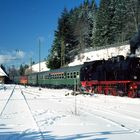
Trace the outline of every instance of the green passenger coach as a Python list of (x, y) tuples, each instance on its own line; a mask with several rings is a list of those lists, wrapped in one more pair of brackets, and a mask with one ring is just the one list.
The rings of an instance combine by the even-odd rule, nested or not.
[(66, 67), (62, 68), (48, 71), (46, 71), (38, 73), (34, 73), (27, 75), (28, 77), (28, 84), (32, 86), (39, 86), (53, 88), (73, 88), (76, 84), (79, 85), (80, 83), (80, 76), (79, 78), (80, 73), (81, 65), (76, 65), (78, 66)]
[(28, 84), (32, 86), (38, 86), (38, 73), (32, 73), (26, 76), (28, 76)]
[[(46, 87), (57, 88), (65, 88), (63, 87), (69, 88), (73, 88), (75, 84), (79, 84), (80, 82), (79, 76), (80, 74), (81, 65), (77, 65), (79, 66), (67, 67), (66, 67), (59, 69), (52, 70), (39, 73), (38, 72), (37, 78), (36, 78), (38, 82), (37, 84), (40, 86)], [(35, 74), (34, 75), (35, 77)]]

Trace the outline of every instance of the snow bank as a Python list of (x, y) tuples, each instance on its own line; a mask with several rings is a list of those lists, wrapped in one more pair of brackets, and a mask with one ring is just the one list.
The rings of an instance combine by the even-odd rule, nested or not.
[(101, 60), (103, 59), (107, 60), (109, 58), (114, 57), (112, 56), (123, 55), (125, 58), (130, 51), (130, 49), (129, 45), (123, 45), (125, 46), (113, 47), (105, 49), (98, 50), (96, 51), (86, 52), (80, 55), (80, 57), (76, 56), (74, 62), (70, 63), (69, 66), (72, 66), (82, 64), (85, 62), (97, 60)]

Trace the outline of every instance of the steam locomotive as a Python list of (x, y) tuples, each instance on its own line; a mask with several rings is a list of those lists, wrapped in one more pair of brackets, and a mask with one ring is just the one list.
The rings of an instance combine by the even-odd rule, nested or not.
[[(89, 93), (96, 93), (108, 95), (112, 95), (117, 96), (117, 95), (122, 96), (136, 97), (140, 97), (140, 58), (135, 55), (136, 50), (140, 45), (140, 28), (138, 32), (130, 41), (130, 55), (125, 58), (123, 57), (125, 56), (119, 56), (113, 57), (107, 60), (98, 60), (90, 62), (86, 62), (82, 65), (75, 66), (71, 67), (67, 67), (38, 73), (33, 73), (25, 76), (21, 78), (22, 77), (14, 77), (14, 79), (13, 79), (15, 83), (22, 83), (34, 86), (40, 86), (57, 88), (61, 88), (65, 87), (69, 88), (73, 88), (76, 86), (80, 91), (84, 91)], [(82, 89), (80, 88), (79, 88), (81, 85)]]
[(126, 59), (122, 56), (116, 56), (118, 57), (114, 57), (107, 60), (100, 60), (87, 63), (85, 63), (81, 69), (81, 73), (80, 71), (81, 77), (81, 84), (86, 90), (87, 91), (93, 93), (91, 92), (96, 92), (96, 93), (108, 95), (109, 94), (114, 95), (134, 97), (140, 97), (140, 58), (134, 57), (127, 57)]
[(136, 51), (140, 46), (140, 26), (139, 29), (138, 33), (135, 34), (130, 41), (130, 55), (125, 58), (122, 56), (113, 57), (107, 60), (99, 60), (91, 62), (85, 63), (84, 64), (81, 69), (80, 74), (81, 74), (80, 78), (81, 77), (80, 81), (82, 86), (83, 87), (89, 92), (95, 92), (100, 94), (104, 94), (109, 95), (107, 94), (123, 96), (136, 97), (140, 97), (140, 58), (135, 55)]

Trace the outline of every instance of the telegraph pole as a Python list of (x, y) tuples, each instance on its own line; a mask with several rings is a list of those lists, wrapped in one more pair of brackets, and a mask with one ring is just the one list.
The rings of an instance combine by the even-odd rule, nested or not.
[(32, 58), (30, 58), (30, 62), (31, 72), (32, 74)]
[(39, 38), (39, 72), (41, 72), (41, 63), (40, 65), (41, 57), (41, 40)]
[[(41, 59), (41, 41), (39, 37), (39, 74), (41, 71), (41, 61), (40, 63)], [(39, 90), (41, 90), (40, 83), (39, 85)], [(39, 77), (38, 78), (39, 80)]]

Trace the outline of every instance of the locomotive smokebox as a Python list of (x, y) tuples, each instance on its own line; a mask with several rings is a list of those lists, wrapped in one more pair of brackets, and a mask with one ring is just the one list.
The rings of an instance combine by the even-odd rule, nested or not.
[(130, 53), (131, 55), (135, 55), (136, 52), (136, 48), (137, 50), (140, 46), (140, 27), (139, 25), (139, 30), (138, 31), (130, 40)]

